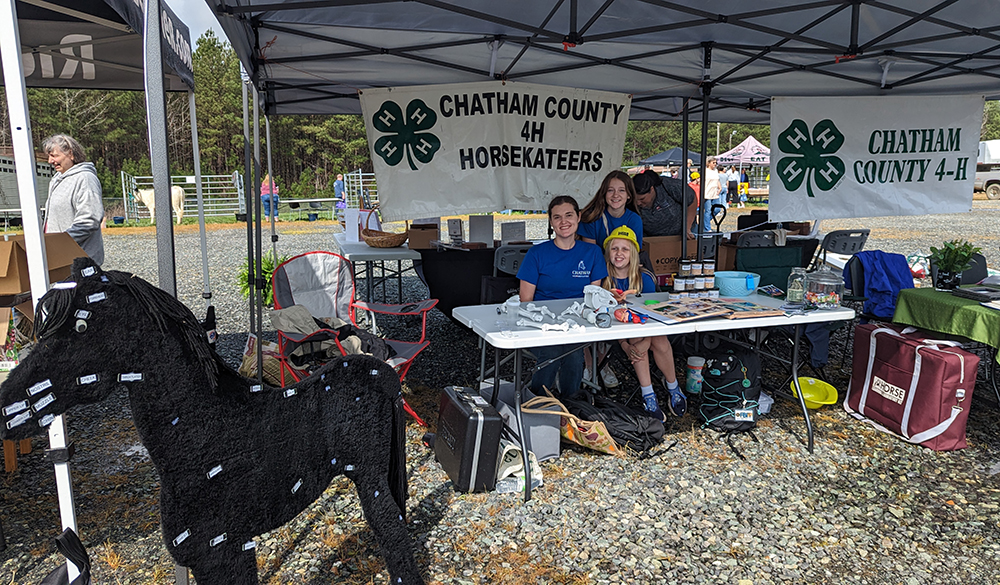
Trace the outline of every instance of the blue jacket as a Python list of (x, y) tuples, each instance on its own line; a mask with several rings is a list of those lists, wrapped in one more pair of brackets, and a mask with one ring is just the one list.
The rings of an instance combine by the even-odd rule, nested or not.
[(850, 275), (846, 266), (843, 273), (846, 286), (854, 291), (855, 295), (861, 294), (867, 298), (863, 306), (863, 312), (885, 319), (891, 319), (895, 310), (898, 293), (903, 289), (914, 288), (912, 274), (905, 258), (901, 254), (889, 253), (877, 250), (856, 253), (855, 255), (863, 265), (865, 280), (862, 290), (856, 290), (850, 280)]

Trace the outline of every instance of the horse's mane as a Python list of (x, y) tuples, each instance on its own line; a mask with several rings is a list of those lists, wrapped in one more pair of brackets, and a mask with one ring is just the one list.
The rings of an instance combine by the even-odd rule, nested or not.
[[(194, 354), (203, 369), (213, 391), (217, 386), (220, 358), (209, 345), (203, 327), (188, 307), (161, 289), (150, 284), (132, 274), (119, 271), (104, 271), (110, 284), (123, 288), (138, 302), (144, 313), (152, 318), (161, 332), (167, 335), (169, 324), (174, 324), (180, 331), (184, 343)], [(56, 332), (72, 313), (74, 298), (77, 288), (53, 288), (42, 297), (39, 302), (41, 318), (36, 330), (37, 339), (42, 339)]]

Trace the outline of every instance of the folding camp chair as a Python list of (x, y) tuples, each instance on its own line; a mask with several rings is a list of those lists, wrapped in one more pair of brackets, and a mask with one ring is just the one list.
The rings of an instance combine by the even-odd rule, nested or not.
[[(355, 284), (351, 263), (341, 256), (330, 252), (317, 251), (298, 255), (279, 265), (272, 275), (275, 309), (281, 309), (296, 305), (304, 306), (315, 319), (334, 317), (357, 325), (358, 310), (370, 313), (422, 318), (420, 339), (414, 342), (386, 339), (386, 343), (396, 354), (385, 361), (397, 371), (402, 382), (416, 356), (429, 345), (426, 335), (427, 314), (437, 303), (437, 299), (428, 299), (415, 303), (400, 305), (369, 303), (355, 300)], [(281, 382), (284, 386), (286, 370), (296, 382), (301, 378), (289, 362), (293, 352), (301, 346), (331, 341), (344, 353), (336, 330), (323, 328), (309, 334), (277, 331), (281, 368)], [(411, 414), (422, 424), (421, 420), (410, 410)]]
[[(518, 293), (520, 281), (516, 278), (516, 273), (532, 244), (510, 244), (497, 247), (494, 253), (493, 276), (483, 276), (481, 282), (480, 304), (491, 304), (504, 302), (511, 296)], [(481, 357), (481, 363), (479, 381), (483, 381), (489, 373), (486, 366), (486, 358), (487, 348), (485, 342), (480, 339)], [(501, 365), (509, 360), (511, 356), (508, 356), (495, 365)]]
[(810, 271), (816, 270), (826, 262), (828, 253), (852, 255), (862, 251), (870, 233), (870, 229), (858, 229), (856, 230), (835, 230), (825, 235), (809, 267)]

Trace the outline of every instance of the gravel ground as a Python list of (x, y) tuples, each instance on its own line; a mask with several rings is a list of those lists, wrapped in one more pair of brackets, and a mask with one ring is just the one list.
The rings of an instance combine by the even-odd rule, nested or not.
[[(1000, 572), (1000, 435), (996, 430), (996, 405), (977, 399), (968, 422), (969, 449), (942, 454), (904, 443), (853, 421), (838, 405), (814, 413), (816, 451), (806, 453), (798, 408), (780, 399), (773, 413), (758, 425), (758, 444), (741, 438), (738, 444), (747, 461), (740, 461), (713, 433), (698, 430), (694, 414), (668, 421), (668, 441), (677, 445), (646, 459), (608, 457), (567, 447), (558, 460), (543, 464), (545, 485), (526, 506), (518, 494), (458, 494), (419, 438), (426, 431), (411, 423), (408, 429), (410, 493), (408, 516), (419, 563), (427, 580), (436, 583), (795, 583), (998, 583)], [(158, 480), (134, 430), (125, 394), (68, 414), (69, 435), (78, 448), (73, 467), (78, 522), (95, 567), (96, 583), (173, 583), (173, 563), (158, 532)], [(316, 503), (285, 526), (259, 538), (258, 563), (263, 583), (385, 583), (388, 577), (349, 481), (339, 477)], [(33, 453), (19, 457), (20, 470), (3, 475), (1, 516), (7, 542), (0, 568), (0, 583), (38, 583), (61, 559), (52, 544), (59, 522), (52, 468), (41, 459), (42, 437)], [(960, 234), (983, 248), (991, 266), (1000, 266), (1000, 202), (977, 201), (969, 214), (824, 222), (824, 230), (862, 226), (873, 230), (867, 248), (910, 254)], [(436, 311), (431, 314), (430, 345), (411, 370), (404, 386), (409, 400), (434, 429), (438, 391), (447, 384), (473, 384), (479, 365), (475, 336)], [(245, 256), (245, 232), (221, 227), (209, 233), (213, 299), (219, 313), (220, 352), (235, 364), (248, 331), (247, 304), (236, 291), (235, 275)], [(107, 268), (131, 271), (155, 283), (155, 237), (151, 231), (116, 229), (106, 231)], [(199, 314), (204, 311), (198, 231), (184, 225), (176, 235), (179, 296)], [(335, 249), (331, 223), (279, 223), (281, 254)], [(412, 276), (406, 281), (406, 297), (416, 299), (426, 292)], [(832, 356), (834, 367), (850, 345), (835, 337)], [(831, 379), (843, 394), (847, 376), (831, 365)], [(544, 220), (529, 220), (529, 238), (544, 235)], [(989, 387), (980, 382), (976, 395), (991, 399)]]

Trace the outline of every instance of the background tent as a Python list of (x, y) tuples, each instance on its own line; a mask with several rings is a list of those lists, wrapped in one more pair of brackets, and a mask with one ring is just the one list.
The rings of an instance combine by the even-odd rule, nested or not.
[[(682, 155), (682, 149), (679, 147), (674, 147), (639, 161), (638, 165), (663, 166), (680, 166), (684, 163)], [(699, 165), (701, 161), (701, 156), (697, 153), (689, 150), (687, 156), (695, 165)]]
[(733, 165), (739, 167), (769, 165), (770, 159), (770, 150), (751, 135), (733, 149), (719, 155), (717, 159), (720, 165)]

